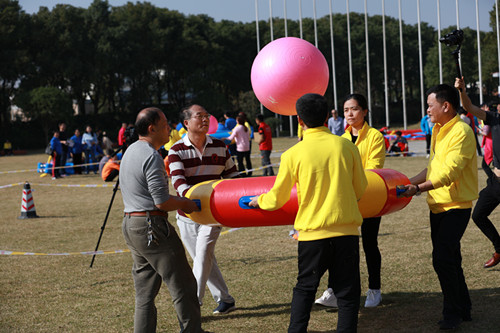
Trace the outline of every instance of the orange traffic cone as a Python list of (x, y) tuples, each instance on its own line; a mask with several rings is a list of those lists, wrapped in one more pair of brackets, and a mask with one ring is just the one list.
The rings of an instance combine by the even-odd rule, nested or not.
[(19, 219), (36, 218), (40, 217), (36, 215), (36, 212), (34, 202), (29, 182), (25, 182), (23, 190), (22, 200), (21, 207), (21, 215), (17, 218)]

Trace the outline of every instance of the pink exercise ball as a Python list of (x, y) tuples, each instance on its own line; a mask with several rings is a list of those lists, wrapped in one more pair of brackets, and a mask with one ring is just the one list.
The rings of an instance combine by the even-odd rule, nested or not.
[(260, 102), (267, 108), (276, 113), (284, 115), (296, 115), (295, 105), (297, 100), (306, 93), (325, 94), (329, 81), (329, 67), (323, 54), (312, 44), (299, 38), (291, 37), (286, 37), (275, 40), (268, 44), (259, 52), (254, 60), (251, 71), (251, 81), (254, 93)]

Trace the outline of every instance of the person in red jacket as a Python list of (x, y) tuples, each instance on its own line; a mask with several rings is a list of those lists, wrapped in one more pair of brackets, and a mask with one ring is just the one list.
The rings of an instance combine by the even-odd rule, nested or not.
[(258, 127), (258, 132), (260, 135), (260, 139), (258, 139), (259, 149), (261, 154), (262, 162), (262, 166), (265, 167), (263, 171), (263, 176), (273, 176), (274, 172), (272, 166), (266, 167), (267, 165), (271, 165), (270, 157), (272, 149), (272, 131), (269, 125), (264, 122), (264, 117), (262, 114), (258, 114), (255, 120)]

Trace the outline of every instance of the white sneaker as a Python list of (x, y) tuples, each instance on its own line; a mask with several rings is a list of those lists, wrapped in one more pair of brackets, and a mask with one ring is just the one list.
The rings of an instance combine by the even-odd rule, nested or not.
[(365, 303), (365, 307), (375, 307), (379, 305), (381, 303), (382, 299), (381, 293), (380, 289), (376, 290), (369, 289), (367, 293), (367, 297)]
[(337, 303), (337, 299), (334, 294), (333, 290), (329, 287), (328, 289), (324, 291), (323, 295), (315, 301), (315, 304), (321, 305), (327, 307), (336, 308), (338, 307)]

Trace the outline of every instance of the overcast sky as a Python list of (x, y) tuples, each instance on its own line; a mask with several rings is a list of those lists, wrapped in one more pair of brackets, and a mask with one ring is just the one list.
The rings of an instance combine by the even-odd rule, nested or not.
[[(493, 31), (489, 26), (489, 13), (494, 7), (495, 0), (400, 0), (403, 21), (408, 24), (417, 24), (417, 3), (420, 2), (420, 17), (422, 22), (426, 22), (437, 28), (438, 24), (437, 15), (437, 2), (440, 1), (441, 29), (457, 25), (456, 5), (458, 1), (459, 26), (476, 29), (476, 3), (478, 1), (480, 30), (485, 31)], [(150, 0), (149, 2), (157, 6), (179, 11), (184, 14), (206, 14), (218, 21), (225, 19), (234, 21), (251, 22), (256, 20), (255, 0)], [(41, 5), (51, 9), (57, 4), (61, 3), (70, 4), (76, 7), (88, 8), (93, 0), (19, 0), (20, 5), (28, 13), (36, 13)], [(272, 6), (272, 16), (281, 18), (285, 16), (284, 4), (286, 3), (286, 16), (290, 19), (299, 20), (299, 0), (271, 0)], [(385, 2), (385, 14), (395, 18), (399, 17), (398, 0), (366, 0), (369, 15), (382, 15), (382, 3)], [(267, 20), (270, 16), (270, 0), (258, 0), (258, 20)], [(314, 18), (314, 0), (301, 0), (302, 17)], [(319, 18), (329, 14), (329, 0), (316, 0), (316, 17)], [(364, 13), (364, 6), (365, 0), (348, 0), (350, 12)], [(331, 0), (333, 13), (346, 13), (347, 0)], [(109, 0), (110, 6), (120, 6), (129, 2), (135, 3), (137, 1)]]

